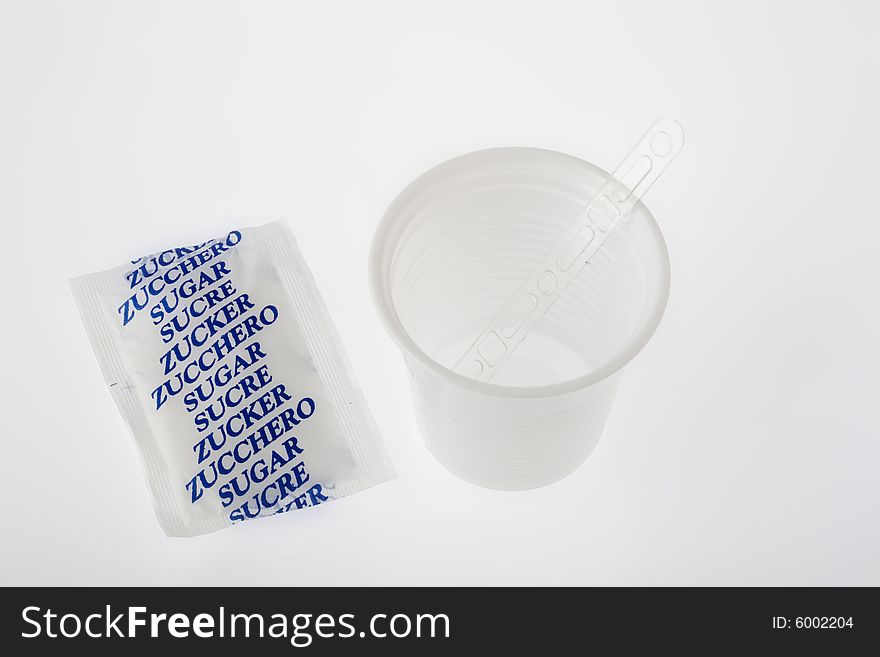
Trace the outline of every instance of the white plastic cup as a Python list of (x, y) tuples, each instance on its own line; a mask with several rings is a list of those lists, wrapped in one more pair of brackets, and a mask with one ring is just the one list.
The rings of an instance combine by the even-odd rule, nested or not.
[(661, 233), (650, 212), (640, 204), (618, 228), (490, 382), (478, 382), (452, 371), (452, 367), (593, 196), (609, 174), (589, 163), (562, 153), (532, 148), (498, 148), (458, 156), (424, 173), (403, 190), (386, 211), (373, 241), (370, 263), (370, 282), (379, 315), (403, 353), (412, 379), (417, 416), (426, 445), (441, 464), (462, 479), (490, 488), (512, 490), (535, 488), (563, 478), (584, 463), (602, 435), (623, 367), (641, 350), (656, 329), (666, 305), (670, 282), (669, 256)]

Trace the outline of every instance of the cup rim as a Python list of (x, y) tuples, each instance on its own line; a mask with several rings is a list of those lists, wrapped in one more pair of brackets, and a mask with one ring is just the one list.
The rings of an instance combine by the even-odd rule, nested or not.
[(474, 380), (447, 368), (429, 356), (412, 338), (404, 327), (395, 310), (391, 295), (390, 276), (390, 262), (395, 252), (389, 238), (395, 230), (405, 225), (403, 210), (413, 198), (421, 192), (420, 188), (458, 166), (467, 164), (469, 160), (482, 159), (495, 154), (514, 153), (568, 160), (572, 165), (589, 169), (599, 176), (606, 177), (610, 174), (594, 164), (563, 152), (533, 147), (499, 147), (469, 152), (444, 161), (425, 171), (413, 180), (398, 194), (385, 211), (378, 225), (372, 241), (369, 258), (369, 285), (374, 304), (387, 331), (402, 351), (453, 385), (474, 392), (498, 397), (517, 398), (534, 398), (558, 396), (584, 389), (607, 379), (619, 371), (637, 355), (654, 334), (666, 307), (670, 288), (670, 266), (667, 248), (658, 224), (646, 206), (641, 206), (642, 214), (660, 250), (661, 260), (661, 292), (647, 311), (641, 325), (625, 344), (599, 366), (578, 377), (555, 383), (537, 386), (509, 386)]

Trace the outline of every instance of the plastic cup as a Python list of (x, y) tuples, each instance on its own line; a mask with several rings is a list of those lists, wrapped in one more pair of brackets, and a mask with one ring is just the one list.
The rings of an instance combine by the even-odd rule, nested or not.
[(661, 232), (649, 211), (642, 204), (620, 225), (489, 383), (474, 381), (451, 370), (454, 365), (606, 180), (608, 173), (587, 162), (562, 153), (532, 148), (498, 148), (458, 156), (424, 173), (403, 190), (387, 210), (375, 234), (370, 260), (370, 283), (380, 317), (405, 356), (414, 392), (417, 419), (426, 445), (441, 464), (462, 479), (490, 488), (512, 490), (535, 488), (556, 481), (577, 469), (592, 452), (604, 429), (622, 370), (650, 339), (666, 307), (670, 281), (669, 257)]

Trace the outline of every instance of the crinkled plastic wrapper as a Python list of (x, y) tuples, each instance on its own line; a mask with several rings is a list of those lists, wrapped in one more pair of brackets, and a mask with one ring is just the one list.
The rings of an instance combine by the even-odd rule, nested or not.
[(72, 290), (107, 384), (136, 442), (158, 520), (169, 536), (189, 536), (210, 532), (245, 520), (316, 506), (353, 493), (393, 477), (393, 469), (311, 275), (289, 230), (281, 222), (227, 233), (224, 237), (189, 247), (172, 248), (113, 269), (71, 280)]

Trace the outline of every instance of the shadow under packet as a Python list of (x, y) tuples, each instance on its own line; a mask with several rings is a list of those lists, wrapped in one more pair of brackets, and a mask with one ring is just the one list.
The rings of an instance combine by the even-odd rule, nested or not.
[(254, 518), (315, 506), (359, 491), (394, 477), (393, 468), (326, 308), (292, 234), (283, 222), (231, 231), (224, 237), (139, 258), (116, 268), (70, 280), (73, 294), (107, 385), (134, 438), (160, 525), (168, 536), (195, 536)]

